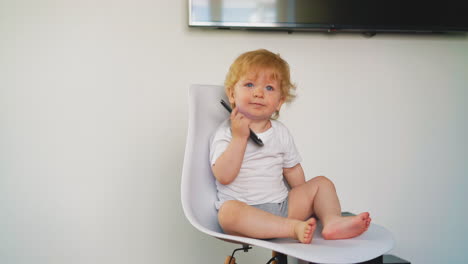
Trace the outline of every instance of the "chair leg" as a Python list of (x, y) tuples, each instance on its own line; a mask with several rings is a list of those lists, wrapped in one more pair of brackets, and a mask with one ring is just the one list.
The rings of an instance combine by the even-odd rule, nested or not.
[(275, 259), (275, 260), (270, 263), (274, 264), (287, 264), (288, 260), (287, 262), (287, 256), (281, 253), (274, 251), (272, 251), (272, 257), (276, 258)]
[(224, 264), (235, 264), (235, 258), (231, 256), (227, 256), (225, 260)]
[(234, 254), (238, 251), (243, 250), (245, 252), (249, 252), (247, 251), (253, 248), (247, 244), (243, 244), (242, 247), (243, 248), (238, 248), (234, 250), (231, 256), (227, 256), (225, 261), (224, 264), (236, 264), (235, 261)]

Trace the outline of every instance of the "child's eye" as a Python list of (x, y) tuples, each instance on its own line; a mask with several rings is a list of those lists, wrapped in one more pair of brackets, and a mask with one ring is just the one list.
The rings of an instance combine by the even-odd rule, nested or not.
[(265, 89), (269, 91), (273, 91), (274, 89), (272, 86), (268, 85), (268, 87), (267, 85)]
[(247, 87), (253, 87), (253, 84), (252, 83), (248, 83), (244, 85)]

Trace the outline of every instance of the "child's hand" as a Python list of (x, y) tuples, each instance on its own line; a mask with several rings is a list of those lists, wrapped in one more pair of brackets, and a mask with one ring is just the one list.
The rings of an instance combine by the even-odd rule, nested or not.
[(238, 111), (238, 107), (234, 108), (230, 116), (231, 123), (232, 137), (235, 138), (248, 139), (250, 132), (249, 125), (250, 127), (251, 120)]

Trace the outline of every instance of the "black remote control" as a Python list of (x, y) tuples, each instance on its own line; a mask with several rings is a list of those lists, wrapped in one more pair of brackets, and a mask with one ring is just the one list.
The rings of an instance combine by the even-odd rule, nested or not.
[[(264, 145), (261, 139), (250, 129), (250, 136), (249, 136), (257, 145), (262, 146)], [(223, 100), (219, 101), (230, 114), (232, 111), (231, 107)]]

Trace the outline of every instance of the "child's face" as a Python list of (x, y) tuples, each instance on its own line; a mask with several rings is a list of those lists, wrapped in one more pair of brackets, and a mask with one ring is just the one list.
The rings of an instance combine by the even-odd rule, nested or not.
[(284, 102), (284, 99), (281, 94), (281, 80), (273, 78), (272, 70), (253, 70), (242, 76), (234, 86), (228, 97), (232, 105), (234, 102), (238, 110), (248, 118), (254, 120), (269, 120), (273, 113), (280, 110), (281, 107)]

